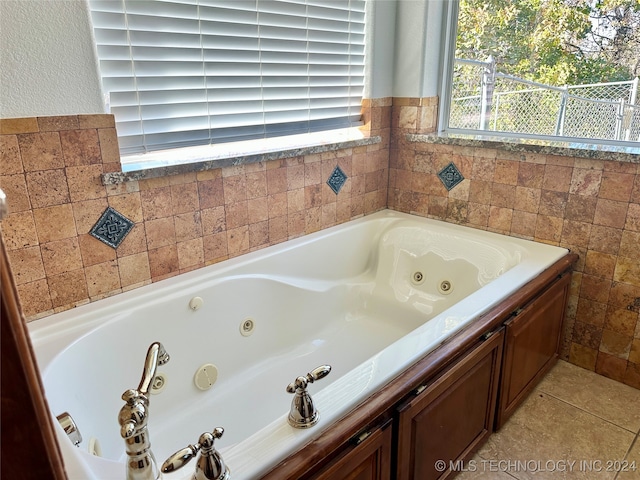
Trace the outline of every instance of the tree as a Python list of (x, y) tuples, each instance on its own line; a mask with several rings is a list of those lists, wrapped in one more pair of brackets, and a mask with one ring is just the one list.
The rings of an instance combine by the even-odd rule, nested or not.
[(491, 54), (497, 62), (499, 71), (542, 83), (557, 85), (606, 82), (631, 79), (640, 74), (640, 0), (460, 0), (460, 8), (456, 57), (461, 58), (484, 60)]
[(609, 62), (627, 66), (632, 76), (640, 76), (640, 0), (623, 2), (611, 0), (598, 0), (592, 8), (591, 17), (597, 24), (599, 28), (590, 30), (591, 42), (595, 47), (592, 54), (606, 58)]

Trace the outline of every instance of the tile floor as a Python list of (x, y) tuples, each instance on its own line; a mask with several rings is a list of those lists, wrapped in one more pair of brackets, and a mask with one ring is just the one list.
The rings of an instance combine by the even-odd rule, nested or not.
[(498, 433), (494, 433), (465, 467), (465, 471), (456, 476), (456, 480), (499, 480), (590, 479), (621, 480), (640, 479), (640, 391), (563, 361), (559, 361)]

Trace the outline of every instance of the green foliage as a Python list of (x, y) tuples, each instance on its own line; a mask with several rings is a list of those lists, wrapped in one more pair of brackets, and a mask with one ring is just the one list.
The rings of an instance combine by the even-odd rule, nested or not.
[(640, 0), (460, 0), (460, 8), (456, 57), (469, 59), (486, 60), (491, 54), (497, 62), (499, 71), (538, 82), (555, 85), (576, 84), (629, 80), (640, 73)]

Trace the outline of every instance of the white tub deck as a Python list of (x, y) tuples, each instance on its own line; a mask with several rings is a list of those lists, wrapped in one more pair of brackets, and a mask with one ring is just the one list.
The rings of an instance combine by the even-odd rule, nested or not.
[[(217, 445), (235, 479), (254, 479), (322, 432), (356, 405), (442, 342), (566, 254), (564, 249), (384, 210), (367, 217), (30, 323), (29, 327), (52, 416), (69, 411), (85, 439), (79, 449), (73, 447), (57, 424), (56, 428), (70, 479), (118, 479), (123, 477), (124, 442), (119, 435), (117, 419), (122, 391), (138, 386), (147, 347), (154, 341), (163, 342), (172, 360), (158, 369), (168, 378), (164, 391), (150, 398), (149, 436), (158, 463), (218, 425), (226, 429)], [(287, 384), (320, 364), (332, 365), (332, 374), (309, 388), (321, 416), (319, 424), (308, 430), (293, 430), (286, 420), (292, 396), (284, 392)], [(209, 363), (216, 365), (220, 376), (210, 391), (197, 390), (192, 379), (199, 366)], [(86, 451), (92, 437), (100, 441), (103, 458), (92, 456)], [(241, 336), (240, 325), (249, 317), (256, 323), (252, 336)], [(192, 463), (165, 479), (188, 479), (193, 471)], [(189, 301), (198, 295), (205, 303), (196, 311), (189, 309)], [(453, 288), (443, 292), (438, 288), (447, 280)], [(415, 272), (422, 272), (423, 280), (416, 281)]]

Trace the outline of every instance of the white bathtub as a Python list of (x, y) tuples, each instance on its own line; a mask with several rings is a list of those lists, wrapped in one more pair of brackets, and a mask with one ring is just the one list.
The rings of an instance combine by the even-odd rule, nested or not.
[[(165, 389), (150, 398), (149, 432), (153, 451), (159, 464), (174, 452), (198, 440), (199, 435), (220, 425), (226, 432), (216, 444), (236, 480), (256, 478), (327, 429), (351, 409), (420, 358), (566, 254), (565, 249), (385, 210), (373, 215), (30, 323), (29, 328), (53, 417), (67, 410), (75, 420), (84, 439), (79, 448), (73, 446), (59, 425), (55, 425), (70, 480), (124, 478), (124, 445), (117, 421), (123, 391), (138, 386), (147, 349), (152, 342), (161, 341), (172, 358), (157, 370), (166, 377)], [(291, 381), (324, 363), (333, 366), (330, 375), (308, 388), (320, 413), (320, 422), (310, 429), (298, 430), (288, 426), (287, 417), (292, 397), (284, 390)], [(201, 365), (210, 363), (218, 368), (218, 381), (205, 392), (194, 386), (194, 375)], [(195, 461), (164, 479), (190, 479)], [(256, 326), (250, 336), (241, 335), (241, 324), (251, 318)], [(97, 439), (103, 457), (89, 454), (91, 439)], [(202, 297), (203, 307), (193, 311), (188, 305), (193, 297)], [(444, 280), (451, 284), (447, 292), (440, 288)]]

